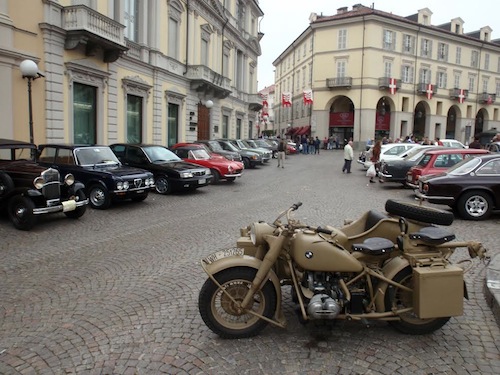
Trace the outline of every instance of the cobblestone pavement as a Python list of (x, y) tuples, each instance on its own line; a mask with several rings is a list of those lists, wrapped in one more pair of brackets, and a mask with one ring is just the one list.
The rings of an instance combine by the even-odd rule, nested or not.
[[(352, 174), (341, 174), (342, 151), (322, 151), (320, 155), (294, 155), (287, 158), (285, 169), (276, 168), (276, 160), (254, 170), (246, 170), (243, 177), (234, 183), (209, 186), (193, 193), (164, 196), (152, 194), (142, 203), (123, 202), (105, 211), (90, 210), (77, 222), (58, 214), (44, 219), (30, 232), (15, 231), (5, 217), (0, 217), (0, 374), (338, 374), (500, 374), (500, 330), (484, 297), (485, 265), (476, 261), (465, 276), (471, 300), (465, 302), (464, 316), (452, 318), (441, 330), (429, 335), (413, 336), (400, 334), (384, 323), (375, 323), (368, 328), (356, 322), (342, 322), (330, 327), (302, 326), (297, 320), (288, 290), (284, 293), (285, 315), (289, 322), (286, 330), (269, 326), (258, 337), (241, 340), (223, 340), (207, 329), (199, 315), (197, 305), (198, 292), (206, 277), (198, 263), (201, 258), (221, 248), (233, 246), (239, 234), (239, 228), (257, 220), (273, 220), (278, 212), (301, 200), (304, 204), (295, 215), (312, 225), (342, 225), (344, 219), (355, 219), (370, 207), (383, 211), (386, 198), (412, 199), (411, 191), (389, 184), (368, 184), (363, 172), (354, 164)], [(477, 223), (456, 219), (452, 227), (459, 239), (481, 240), (493, 254), (500, 252), (497, 247), (500, 216), (496, 215), (488, 221)], [(453, 255), (458, 260), (468, 258), (464, 248)]]

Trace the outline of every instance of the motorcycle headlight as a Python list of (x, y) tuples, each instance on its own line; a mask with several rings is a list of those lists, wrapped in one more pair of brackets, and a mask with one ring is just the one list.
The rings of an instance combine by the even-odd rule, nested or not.
[(71, 174), (67, 174), (65, 177), (64, 182), (69, 186), (73, 185), (75, 181), (75, 179), (73, 175)]
[(274, 228), (270, 225), (266, 223), (262, 223), (256, 222), (251, 224), (250, 229), (250, 238), (252, 242), (255, 246), (258, 246), (264, 244), (264, 236), (270, 234), (274, 233)]
[(42, 189), (45, 183), (44, 179), (41, 177), (37, 177), (33, 182), (34, 185), (36, 189)]

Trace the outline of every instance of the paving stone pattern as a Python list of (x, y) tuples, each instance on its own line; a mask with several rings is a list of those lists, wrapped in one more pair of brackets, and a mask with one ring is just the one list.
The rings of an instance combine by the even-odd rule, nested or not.
[[(222, 183), (188, 194), (165, 196), (152, 194), (142, 203), (123, 202), (106, 211), (90, 210), (78, 222), (57, 214), (43, 219), (30, 233), (15, 230), (4, 216), (0, 218), (0, 374), (127, 374), (309, 374), (500, 374), (500, 331), (484, 295), (485, 264), (473, 262), (466, 278), (470, 297), (463, 316), (454, 318), (438, 332), (423, 336), (412, 336), (398, 333), (385, 323), (377, 322), (367, 327), (355, 322), (340, 322), (331, 325), (299, 324), (288, 288), (284, 293), (284, 305), (288, 326), (285, 330), (270, 326), (257, 337), (241, 340), (223, 340), (211, 332), (200, 319), (197, 306), (198, 292), (206, 278), (199, 264), (201, 258), (221, 248), (233, 246), (239, 234), (239, 228), (257, 220), (271, 221), (282, 210), (299, 201), (304, 203), (295, 215), (311, 225), (342, 225), (344, 219), (355, 219), (368, 209), (382, 210), (388, 198), (412, 200), (411, 191), (389, 184), (368, 184), (368, 179), (355, 163), (350, 175), (341, 173), (343, 152), (339, 151), (323, 151), (318, 155), (294, 155), (287, 158), (284, 169), (276, 168), (277, 160), (253, 170), (245, 170), (242, 178), (231, 184)], [(482, 240), (492, 254), (499, 252), (497, 245), (500, 216), (496, 215), (488, 221), (477, 223), (456, 219), (452, 227), (459, 239)], [(468, 259), (466, 249), (460, 249), (454, 256), (456, 260)]]

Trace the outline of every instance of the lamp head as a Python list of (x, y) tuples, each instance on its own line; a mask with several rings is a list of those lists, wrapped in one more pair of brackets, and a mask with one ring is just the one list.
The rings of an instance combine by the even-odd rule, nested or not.
[(205, 106), (209, 109), (212, 108), (214, 104), (212, 100), (208, 100), (205, 102)]
[(24, 77), (38, 78), (39, 77), (39, 73), (37, 64), (34, 61), (27, 59), (23, 61), (22, 61), (20, 65), (20, 69), (24, 79)]

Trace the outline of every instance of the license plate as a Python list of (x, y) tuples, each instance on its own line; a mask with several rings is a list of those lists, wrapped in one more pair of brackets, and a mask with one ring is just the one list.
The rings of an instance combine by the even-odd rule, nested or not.
[(205, 184), (206, 183), (206, 179), (201, 179), (197, 181), (199, 182), (197, 183), (201, 184)]
[(203, 263), (209, 264), (213, 263), (219, 260), (227, 257), (236, 256), (243, 256), (245, 251), (241, 248), (232, 248), (230, 249), (224, 249), (210, 255), (203, 259)]

